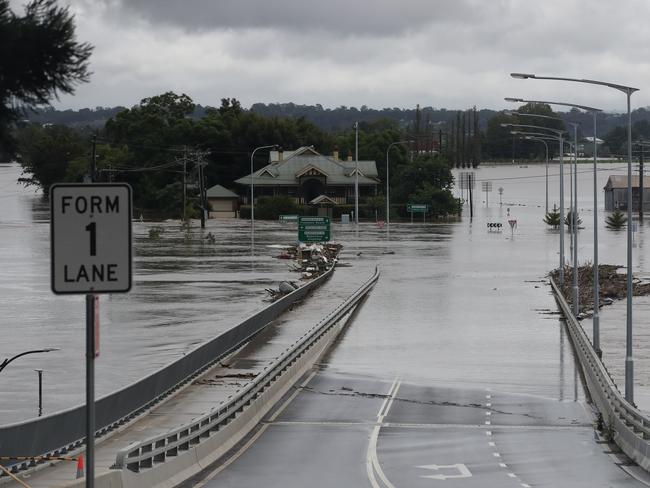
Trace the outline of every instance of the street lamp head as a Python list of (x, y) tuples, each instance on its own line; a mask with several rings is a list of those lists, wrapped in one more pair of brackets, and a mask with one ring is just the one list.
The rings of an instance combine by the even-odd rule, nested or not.
[(509, 102), (522, 103), (524, 102), (524, 100), (520, 98), (506, 97), (505, 96), (504, 100)]
[(511, 73), (511, 77), (519, 79), (522, 79), (535, 78), (535, 75), (533, 74), (521, 73)]
[(41, 351), (43, 352), (49, 352), (58, 351), (61, 349), (59, 348), (46, 348)]

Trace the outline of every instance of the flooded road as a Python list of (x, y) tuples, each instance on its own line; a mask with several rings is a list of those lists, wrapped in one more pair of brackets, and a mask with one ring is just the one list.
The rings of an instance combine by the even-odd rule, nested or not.
[[(374, 488), (443, 486), (474, 487), (637, 487), (645, 486), (631, 475), (624, 460), (612, 456), (612, 447), (595, 439), (591, 413), (570, 342), (546, 277), (548, 270), (557, 267), (559, 233), (543, 225), (544, 189), (543, 167), (483, 167), (476, 177), (504, 187), (503, 205), (489, 203), (477, 195), (474, 218), (452, 223), (399, 223), (391, 226), (391, 239), (375, 224), (338, 227), (336, 237), (344, 243), (342, 260), (352, 266), (336, 269), (336, 280), (362, 282), (378, 265), (381, 277), (351, 324), (294, 394), (263, 422), (255, 442), (237, 452), (232, 463), (216, 464), (197, 486), (209, 488), (244, 486), (370, 486)], [(623, 366), (624, 337), (618, 332), (625, 319), (614, 307), (601, 317), (607, 360)], [(579, 191), (584, 229), (580, 231), (579, 260), (590, 260), (592, 242), (589, 204), (593, 187), (590, 173), (580, 173), (584, 195)], [(625, 261), (625, 234), (608, 231), (601, 227), (601, 262), (620, 263)], [(640, 302), (635, 321), (638, 343), (649, 337), (648, 322)], [(648, 371), (639, 352), (637, 364), (637, 391), (642, 390)], [(489, 231), (488, 222), (501, 222), (507, 226), (502, 232)], [(643, 270), (644, 254), (635, 254), (636, 271)], [(512, 233), (506, 222), (517, 219)], [(639, 230), (636, 243), (642, 242), (644, 229)], [(586, 330), (592, 325), (587, 318), (582, 325)], [(610, 167), (598, 177), (605, 181)]]
[[(276, 288), (279, 281), (299, 278), (288, 270), (288, 262), (274, 258), (278, 251), (265, 247), (270, 244), (291, 242), (294, 233), (274, 224), (259, 222), (255, 262), (251, 262), (250, 225), (244, 221), (210, 222), (203, 232), (195, 220), (189, 232), (181, 228), (179, 222), (143, 223), (135, 220), (133, 225), (134, 245), (134, 286), (129, 294), (103, 295), (100, 300), (101, 350), (96, 363), (98, 395), (106, 394), (155, 370), (230, 327), (265, 305), (266, 288)], [(19, 168), (14, 165), (0, 166), (0, 197), (4, 211), (0, 223), (0, 311), (0, 358), (10, 357), (20, 352), (47, 347), (60, 347), (60, 351), (25, 356), (11, 363), (0, 375), (0, 423), (9, 423), (37, 415), (38, 394), (36, 369), (44, 369), (43, 392), (45, 414), (81, 403), (85, 397), (85, 313), (84, 296), (55, 296), (50, 289), (49, 203), (32, 191), (16, 184)], [(160, 238), (150, 238), (148, 232), (154, 227), (160, 227)]]
[[(450, 223), (402, 223), (391, 226), (391, 243), (385, 241), (385, 232), (373, 223), (361, 223), (358, 234), (352, 226), (333, 225), (333, 239), (345, 245), (344, 259), (354, 267), (336, 270), (352, 282), (365, 280), (374, 266), (379, 264), (383, 276), (357, 319), (332, 354), (330, 366), (335, 371), (365, 375), (399, 375), (417, 383), (504, 384), (510, 391), (543, 393), (553, 398), (573, 399), (581, 396), (569, 345), (560, 324), (550, 289), (542, 282), (548, 270), (558, 265), (558, 231), (549, 230), (541, 221), (544, 210), (544, 167), (484, 167), (478, 170), (474, 219)], [(160, 223), (134, 222), (134, 288), (130, 294), (101, 297), (101, 354), (97, 362), (97, 391), (100, 396), (127, 384), (179, 356), (263, 306), (264, 288), (275, 286), (279, 280), (298, 278), (268, 245), (289, 243), (296, 239), (295, 224), (256, 222), (256, 258), (251, 262), (248, 221), (210, 221), (202, 233), (196, 221), (188, 234), (176, 220)], [(37, 376), (33, 369), (44, 369), (44, 406), (46, 414), (82, 402), (84, 389), (84, 297), (54, 296), (49, 289), (49, 237), (48, 204), (32, 191), (14, 184), (20, 170), (14, 165), (0, 166), (0, 197), (5, 212), (0, 220), (1, 310), (0, 356), (5, 357), (33, 348), (58, 347), (60, 351), (21, 358), (1, 372), (0, 422), (7, 423), (34, 416), (37, 411)], [(616, 304), (601, 315), (605, 359), (615, 375), (623, 369), (624, 319)], [(584, 229), (580, 232), (579, 260), (588, 261), (592, 252), (592, 177), (589, 165), (580, 165), (579, 199)], [(600, 262), (616, 264), (625, 263), (625, 232), (611, 232), (600, 226)], [(640, 226), (635, 238), (635, 271), (647, 272), (648, 258), (643, 243), (647, 226)], [(650, 341), (649, 327), (640, 304), (635, 321), (638, 344)], [(641, 387), (650, 383), (650, 374), (645, 353), (638, 353), (636, 381)], [(515, 231), (488, 232), (487, 222), (498, 221), (506, 224), (507, 218), (518, 219)], [(599, 175), (601, 189), (609, 174), (624, 174), (624, 165), (604, 165)], [(557, 167), (550, 168), (550, 207), (558, 201)], [(480, 181), (493, 181), (494, 192), (489, 195), (489, 206), (480, 190)], [(159, 238), (149, 238), (153, 226), (163, 228)], [(503, 186), (502, 206), (496, 189)], [(383, 254), (388, 247), (396, 254)]]

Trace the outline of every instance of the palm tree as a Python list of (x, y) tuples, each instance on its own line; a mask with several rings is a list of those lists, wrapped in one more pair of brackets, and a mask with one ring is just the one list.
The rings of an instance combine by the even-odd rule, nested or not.
[[(565, 217), (565, 224), (570, 228), (572, 224), (572, 217), (573, 219), (572, 211), (570, 210)], [(578, 229), (581, 224), (582, 224), (582, 221), (577, 212), (576, 217), (576, 219), (575, 224)]]

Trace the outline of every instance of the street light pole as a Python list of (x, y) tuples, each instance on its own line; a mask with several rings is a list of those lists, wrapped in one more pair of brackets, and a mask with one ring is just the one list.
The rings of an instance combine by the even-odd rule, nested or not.
[[(561, 285), (564, 285), (564, 265), (565, 267), (564, 258), (564, 185), (564, 166), (563, 157), (564, 149), (563, 130), (556, 129), (540, 126), (521, 124), (501, 124), (502, 127), (521, 128), (526, 129), (545, 130), (555, 134), (555, 139), (559, 141), (560, 151), (560, 231), (559, 248), (560, 246), (559, 261), (559, 280)], [(526, 132), (520, 133), (526, 135)], [(549, 133), (548, 137), (552, 137)]]
[(592, 320), (593, 328), (593, 347), (598, 356), (602, 357), (602, 352), (600, 348), (599, 331), (599, 271), (598, 248), (598, 201), (597, 197), (598, 193), (597, 188), (597, 141), (596, 137), (597, 131), (597, 114), (603, 110), (597, 108), (565, 102), (546, 101), (538, 100), (527, 100), (519, 98), (511, 98), (509, 97), (504, 100), (512, 102), (541, 104), (566, 106), (583, 110), (590, 112), (593, 116), (593, 182), (594, 204), (594, 247), (593, 270), (593, 299), (594, 303)]
[(633, 291), (632, 282), (632, 136), (631, 131), (632, 127), (631, 114), (631, 99), (632, 89), (628, 88), (627, 93), (628, 139), (628, 175), (627, 198), (627, 288), (627, 301), (626, 306), (627, 310), (626, 331), (625, 389), (625, 399), (632, 404), (634, 403), (634, 386), (633, 379), (634, 369), (632, 335), (632, 295)]
[(578, 279), (578, 226), (577, 215), (578, 211), (577, 196), (578, 192), (577, 183), (577, 152), (578, 148), (577, 143), (577, 124), (572, 124), (574, 131), (574, 200), (572, 216), (573, 228), (573, 307), (574, 315), (577, 317), (579, 313), (579, 302)]
[(386, 152), (386, 219), (387, 241), (388, 243), (390, 240), (390, 193), (389, 153), (391, 148), (396, 145), (404, 144), (408, 144), (414, 141), (410, 140), (405, 141), (397, 141), (390, 144), (389, 145)]
[(632, 143), (631, 96), (638, 88), (596, 80), (561, 77), (540, 76), (526, 73), (511, 73), (511, 77), (522, 79), (534, 79), (566, 81), (606, 86), (625, 93), (627, 98), (628, 140), (628, 166), (627, 199), (628, 212), (627, 231), (627, 291), (626, 302), (627, 307), (626, 320), (626, 348), (625, 371), (625, 398), (629, 403), (634, 404), (633, 361), (632, 339), (633, 335), (632, 318), (632, 264)]
[(263, 146), (257, 147), (252, 151), (250, 161), (251, 183), (250, 195), (251, 197), (251, 254), (253, 261), (254, 259), (254, 156), (257, 151), (265, 149), (274, 148), (278, 146), (274, 145), (267, 145)]
[(538, 137), (531, 137), (527, 137), (527, 139), (538, 141), (543, 143), (545, 147), (546, 158), (545, 171), (545, 213), (547, 214), (549, 213), (548, 202), (548, 173), (549, 153), (548, 146), (547, 142), (543, 139)]
[(38, 405), (38, 417), (42, 416), (43, 410), (43, 403), (42, 386), (43, 370), (41, 369), (36, 369), (35, 371), (37, 372), (38, 376), (38, 394), (39, 398)]
[(9, 364), (15, 360), (21, 357), (30, 354), (43, 353), (61, 350), (58, 348), (45, 348), (43, 349), (26, 351), (16, 355), (10, 358), (4, 359), (0, 365), (0, 372)]

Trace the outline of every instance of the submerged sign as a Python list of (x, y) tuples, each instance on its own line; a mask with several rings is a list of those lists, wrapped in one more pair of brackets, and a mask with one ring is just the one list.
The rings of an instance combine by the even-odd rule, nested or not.
[(298, 240), (305, 243), (324, 242), (329, 241), (331, 237), (330, 228), (330, 221), (329, 217), (300, 217), (298, 227), (299, 232), (298, 235)]
[(126, 184), (56, 184), (50, 188), (51, 220), (51, 286), (54, 293), (64, 294), (107, 293), (128, 292), (132, 283), (131, 220), (131, 187)]
[(428, 212), (430, 208), (429, 204), (407, 204), (407, 212), (412, 213), (426, 213)]

